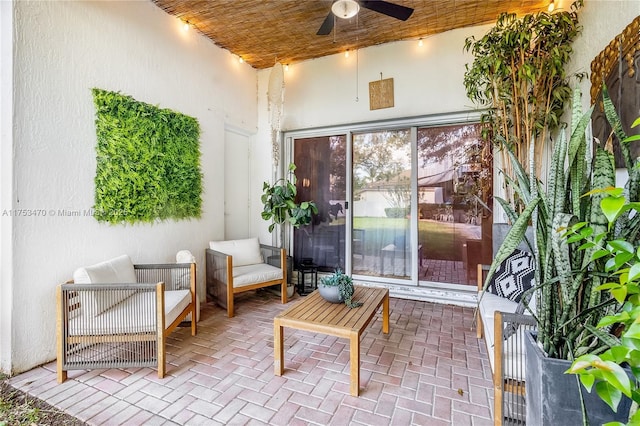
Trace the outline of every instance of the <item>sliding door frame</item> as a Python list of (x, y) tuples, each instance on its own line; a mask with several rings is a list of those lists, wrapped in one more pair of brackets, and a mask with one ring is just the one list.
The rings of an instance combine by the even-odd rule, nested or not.
[[(353, 221), (352, 209), (353, 201), (352, 172), (351, 168), (353, 158), (352, 147), (354, 134), (388, 130), (409, 129), (411, 142), (411, 218), (418, 218), (418, 190), (417, 175), (418, 171), (417, 136), (418, 128), (475, 123), (480, 122), (481, 111), (464, 111), (406, 118), (337, 125), (287, 131), (283, 132), (282, 149), (284, 159), (287, 164), (293, 161), (294, 155), (294, 139), (336, 136), (344, 135), (346, 139), (346, 197), (349, 203), (349, 207), (345, 216), (345, 228), (351, 236)], [(397, 279), (385, 277), (374, 277), (363, 275), (354, 275), (355, 279), (363, 281), (373, 281), (394, 284), (417, 286), (422, 285), (455, 290), (468, 290), (469, 286), (454, 284), (426, 282), (418, 280), (419, 264), (415, 261), (411, 261), (411, 275), (409, 279)], [(410, 227), (411, 255), (415, 257), (418, 252), (418, 220), (411, 220)], [(352, 238), (345, 238), (345, 256), (345, 273), (352, 274)], [(289, 233), (289, 246), (293, 248), (293, 233)]]

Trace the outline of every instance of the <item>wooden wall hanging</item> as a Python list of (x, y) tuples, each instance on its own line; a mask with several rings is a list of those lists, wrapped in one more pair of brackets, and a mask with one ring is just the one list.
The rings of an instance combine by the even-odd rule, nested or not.
[[(611, 132), (611, 127), (605, 117), (602, 102), (602, 84), (606, 84), (608, 92), (621, 119), (624, 131), (629, 135), (633, 133), (630, 126), (636, 118), (640, 117), (640, 73), (638, 72), (640, 64), (640, 16), (638, 16), (617, 36), (608, 45), (591, 63), (591, 103), (596, 105), (592, 116), (593, 130), (593, 135), (603, 143), (607, 140)], [(613, 135), (613, 143), (616, 168), (626, 167), (619, 148), (619, 141)], [(635, 142), (630, 145), (631, 154), (634, 159), (640, 156), (640, 142)]]
[(381, 79), (377, 81), (373, 81), (369, 83), (369, 90), (370, 110), (380, 109), (394, 107), (394, 85), (393, 78), (383, 79), (381, 73)]

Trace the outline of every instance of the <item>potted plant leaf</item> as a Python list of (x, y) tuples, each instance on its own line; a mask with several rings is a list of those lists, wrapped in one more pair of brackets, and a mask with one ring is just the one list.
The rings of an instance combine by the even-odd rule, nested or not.
[[(627, 413), (630, 401), (640, 405), (640, 242), (636, 234), (630, 238), (628, 234), (616, 235), (613, 240), (607, 240), (607, 233), (595, 234), (590, 223), (582, 222), (571, 226), (567, 232), (568, 239), (582, 242), (581, 249), (596, 248), (589, 263), (601, 260), (605, 262), (604, 274), (605, 282), (594, 290), (605, 293), (605, 298), (613, 299), (617, 302), (612, 313), (600, 319), (597, 328), (599, 333), (603, 333), (610, 342), (610, 346), (605, 352), (594, 350), (575, 359), (567, 373), (577, 374), (586, 390), (602, 399), (613, 411)], [(602, 191), (608, 196), (601, 200), (601, 208), (608, 221), (608, 232), (612, 229), (620, 218), (629, 217), (629, 211), (637, 221), (640, 214), (640, 203), (630, 203), (623, 194), (623, 188), (608, 188)], [(636, 409), (629, 416), (629, 425), (640, 424), (640, 411)]]
[[(594, 233), (594, 226), (589, 222), (577, 223), (567, 230), (568, 239), (582, 243), (580, 249), (593, 249), (588, 265), (592, 267), (596, 262), (604, 262), (603, 283), (594, 289), (606, 298), (615, 300), (615, 309), (608, 315), (599, 320), (597, 331), (606, 335), (610, 343), (609, 348), (604, 351), (593, 350), (575, 359), (567, 373), (577, 374), (584, 387), (590, 392), (594, 392), (615, 411), (626, 411), (629, 399), (636, 405), (628, 417), (629, 425), (640, 424), (640, 412), (637, 408), (640, 403), (640, 228), (640, 206), (637, 195), (637, 174), (632, 174), (625, 189), (612, 187), (599, 191), (606, 196), (599, 201), (601, 209), (607, 220), (606, 232)], [(629, 161), (627, 143), (640, 140), (640, 135), (626, 136), (619, 125), (613, 128), (621, 143), (624, 157)], [(640, 117), (632, 124), (631, 129), (640, 126)]]
[[(288, 224), (296, 228), (310, 223), (313, 215), (318, 213), (318, 209), (313, 201), (297, 201), (297, 195), (295, 171), (296, 167), (294, 163), (290, 163), (288, 167), (287, 176), (278, 179), (273, 183), (263, 182), (263, 193), (261, 197), (263, 208), (261, 215), (264, 220), (270, 220), (269, 232), (273, 232), (276, 227), (279, 227), (279, 243), (284, 245), (285, 241), (285, 225)], [(291, 277), (293, 264), (288, 259), (288, 276)], [(293, 296), (293, 287), (291, 284), (288, 288), (289, 296)]]
[(284, 240), (284, 231), (283, 224), (288, 223), (297, 228), (310, 223), (313, 215), (319, 213), (316, 204), (312, 201), (305, 201), (297, 202), (297, 195), (295, 171), (296, 167), (294, 163), (290, 163), (288, 167), (288, 177), (283, 177), (277, 180), (272, 185), (268, 182), (263, 182), (263, 194), (261, 198), (263, 205), (262, 218), (265, 220), (271, 220), (272, 222), (269, 227), (269, 232), (273, 232), (276, 226), (280, 226), (280, 238), (281, 244)]
[(362, 302), (357, 302), (352, 300), (354, 292), (354, 288), (352, 278), (344, 273), (341, 269), (336, 269), (332, 275), (322, 277), (318, 286), (318, 291), (323, 298), (329, 302), (334, 303), (340, 303), (344, 302), (349, 308), (355, 308), (361, 306)]

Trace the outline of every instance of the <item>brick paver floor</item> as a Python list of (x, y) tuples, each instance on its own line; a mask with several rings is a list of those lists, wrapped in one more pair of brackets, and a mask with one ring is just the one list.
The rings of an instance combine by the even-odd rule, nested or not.
[(192, 337), (188, 328), (176, 330), (167, 341), (167, 377), (159, 380), (154, 368), (71, 371), (65, 384), (56, 384), (55, 361), (14, 377), (9, 381), (13, 386), (42, 399), (89, 424), (102, 425), (169, 425), (262, 424), (285, 425), (492, 425), (492, 390), (490, 369), (483, 342), (476, 339), (473, 327), (473, 309), (393, 298), (390, 304), (390, 334), (382, 334), (381, 311), (363, 334), (361, 344), (361, 396), (356, 398), (349, 394), (349, 345), (347, 340), (288, 328), (285, 334), (285, 376), (275, 376), (273, 368), (273, 317), (299, 300), (297, 296), (286, 305), (280, 304), (278, 297), (267, 290), (238, 297), (235, 318), (227, 318), (225, 310), (211, 304), (203, 307), (196, 337)]

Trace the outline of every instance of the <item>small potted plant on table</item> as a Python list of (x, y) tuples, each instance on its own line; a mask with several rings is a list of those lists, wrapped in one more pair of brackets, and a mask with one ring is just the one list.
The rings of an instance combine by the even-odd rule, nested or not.
[(340, 269), (336, 269), (332, 275), (321, 278), (318, 290), (322, 297), (329, 302), (334, 303), (340, 303), (344, 302), (349, 308), (355, 308), (361, 306), (362, 302), (357, 302), (352, 300), (354, 289), (352, 278), (344, 273)]

